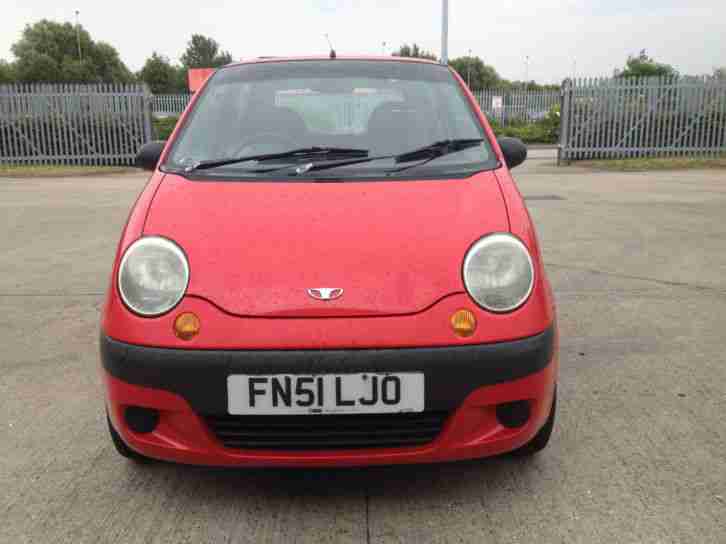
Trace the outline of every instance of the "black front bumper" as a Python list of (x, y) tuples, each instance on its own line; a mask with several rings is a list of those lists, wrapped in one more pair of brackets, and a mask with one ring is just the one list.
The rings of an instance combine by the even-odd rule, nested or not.
[(488, 344), (427, 348), (315, 350), (191, 350), (143, 347), (116, 341), (101, 333), (101, 362), (110, 375), (127, 383), (176, 393), (189, 402), (194, 411), (200, 414), (225, 414), (227, 410), (227, 376), (231, 374), (307, 374), (373, 372), (425, 372), (425, 410), (453, 410), (476, 388), (522, 378), (545, 368), (552, 359), (555, 334), (552, 326), (540, 334), (520, 340)]

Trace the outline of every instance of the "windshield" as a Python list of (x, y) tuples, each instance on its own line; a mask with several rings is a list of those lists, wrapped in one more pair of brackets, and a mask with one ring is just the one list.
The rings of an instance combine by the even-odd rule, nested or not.
[[(372, 61), (332, 60), (271, 62), (225, 67), (212, 76), (181, 131), (164, 166), (168, 170), (190, 172), (190, 166), (201, 162), (224, 161), (231, 162), (204, 170), (204, 177), (260, 177), (264, 171), (256, 161), (232, 162), (229, 158), (283, 154), (292, 150), (327, 148), (325, 157), (297, 153), (293, 156), (265, 158), (264, 166), (278, 177), (286, 175), (285, 166), (303, 163), (339, 160), (340, 165), (329, 163), (325, 174), (338, 177), (385, 176), (390, 177), (420, 177), (464, 175), (496, 166), (496, 161), (480, 124), (457, 82), (446, 66), (430, 64), (392, 61)], [(450, 149), (443, 153), (406, 164), (406, 168), (397, 168), (395, 156), (439, 142), (455, 140), (483, 140), (476, 145)], [(342, 154), (352, 151), (371, 160), (341, 162)]]

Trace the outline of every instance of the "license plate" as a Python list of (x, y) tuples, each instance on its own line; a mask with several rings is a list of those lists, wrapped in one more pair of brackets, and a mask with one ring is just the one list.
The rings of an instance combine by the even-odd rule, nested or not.
[(420, 412), (424, 410), (424, 373), (354, 373), (350, 374), (299, 375), (287, 374), (265, 375), (229, 375), (227, 381), (229, 414), (244, 415), (317, 414), (328, 413), (379, 413)]

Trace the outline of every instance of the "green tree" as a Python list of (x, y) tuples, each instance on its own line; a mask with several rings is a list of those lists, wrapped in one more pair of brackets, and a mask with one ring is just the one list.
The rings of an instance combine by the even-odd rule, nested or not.
[(493, 88), (502, 86), (503, 81), (493, 66), (486, 65), (479, 56), (465, 56), (450, 60), (449, 64), (468, 84), (470, 80), (470, 87), (474, 89)]
[(186, 78), (186, 69), (180, 66), (173, 66), (167, 58), (154, 51), (137, 75), (139, 79), (146, 83), (153, 94), (169, 94), (182, 92), (187, 89)]
[(16, 78), (15, 73), (15, 67), (3, 59), (0, 59), (0, 84), (10, 83), (14, 82)]
[(189, 90), (188, 81), (188, 69), (181, 65), (175, 67), (175, 86), (176, 92), (186, 92)]
[(185, 52), (180, 59), (182, 64), (188, 68), (207, 68), (218, 67), (232, 62), (232, 55), (226, 51), (220, 51), (220, 46), (214, 39), (198, 34), (194, 34), (189, 41)]
[[(44, 55), (53, 60), (59, 67), (66, 57), (79, 59), (78, 51), (77, 30), (75, 26), (69, 23), (59, 23), (43, 19), (31, 25), (26, 25), (20, 40), (12, 45), (11, 49), (18, 60), (22, 60), (26, 57), (36, 54)], [(81, 51), (89, 51), (92, 45), (92, 40), (88, 32), (81, 27), (78, 30), (78, 37), (81, 47)]]
[(107, 82), (130, 82), (135, 79), (132, 73), (121, 60), (118, 51), (111, 45), (105, 42), (95, 42), (89, 53), (89, 57), (91, 58), (96, 76), (100, 81)]
[(56, 82), (62, 80), (61, 73), (61, 68), (56, 60), (47, 54), (31, 50), (23, 53), (14, 64), (15, 72), (17, 80), (23, 82)]
[(624, 69), (615, 71), (616, 77), (678, 77), (678, 72), (673, 66), (656, 62), (654, 59), (648, 56), (644, 48), (637, 56), (629, 56)]
[(715, 68), (713, 72), (713, 76), (715, 79), (722, 80), (726, 80), (726, 66), (718, 68)]
[(413, 45), (404, 44), (398, 49), (400, 50), (394, 52), (392, 56), (406, 57), (410, 57), (427, 59), (432, 60), (437, 60), (437, 56), (430, 52), (422, 49), (415, 43), (411, 44)]
[(90, 82), (97, 81), (94, 64), (89, 58), (82, 61), (69, 57), (65, 57), (60, 65), (59, 76), (53, 81), (78, 82)]
[(88, 32), (81, 27), (77, 28), (69, 23), (59, 23), (47, 20), (42, 20), (25, 27), (20, 40), (14, 44), (11, 49), (16, 58), (15, 69), (17, 79), (21, 81), (72, 82), (127, 82), (132, 80), (133, 76), (121, 60), (115, 48), (105, 42), (94, 42)]

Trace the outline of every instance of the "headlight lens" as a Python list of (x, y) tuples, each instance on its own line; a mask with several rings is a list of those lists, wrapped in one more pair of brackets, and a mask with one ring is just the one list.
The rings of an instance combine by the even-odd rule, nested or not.
[(133, 243), (126, 251), (121, 261), (118, 276), (118, 288), (124, 303), (133, 311), (144, 316), (156, 316), (171, 310), (183, 297), (189, 281), (189, 268), (185, 254), (178, 245), (165, 238), (152, 236), (143, 238)]
[(534, 271), (531, 257), (525, 245), (517, 238), (509, 234), (497, 233), (486, 236), (475, 243), (466, 254), (463, 267), (463, 277), (466, 289), (472, 298), (484, 309), (494, 312), (506, 312), (516, 309), (526, 301), (532, 290), (534, 282)]

